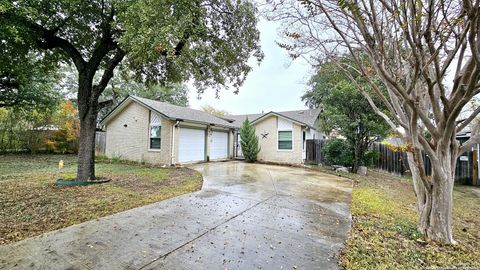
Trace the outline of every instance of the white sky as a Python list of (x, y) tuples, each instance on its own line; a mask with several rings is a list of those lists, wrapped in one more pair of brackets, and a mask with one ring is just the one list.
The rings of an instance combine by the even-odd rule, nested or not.
[(284, 49), (280, 48), (275, 42), (278, 38), (277, 33), (278, 23), (261, 20), (258, 26), (260, 31), (261, 47), (265, 56), (259, 67), (256, 61), (250, 61), (250, 65), (253, 69), (248, 75), (244, 84), (237, 95), (233, 94), (233, 89), (220, 91), (220, 98), (216, 100), (214, 90), (208, 89), (205, 93), (201, 95), (201, 100), (197, 99), (197, 94), (192, 85), (189, 85), (189, 104), (191, 108), (199, 109), (203, 106), (210, 105), (217, 109), (225, 110), (231, 114), (237, 114), (258, 113), (262, 111), (278, 111), (297, 110), (306, 108), (300, 97), (301, 97), (307, 88), (306, 84), (311, 74), (311, 66), (302, 59), (297, 59), (293, 63), (286, 53)]

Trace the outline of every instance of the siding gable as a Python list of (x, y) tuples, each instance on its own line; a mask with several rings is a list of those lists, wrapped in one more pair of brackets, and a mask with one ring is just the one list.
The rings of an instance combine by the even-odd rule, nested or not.
[(293, 122), (282, 118), (281, 117), (277, 117), (277, 129), (280, 130), (292, 130), (293, 128)]
[(161, 126), (161, 116), (157, 113), (153, 111), (150, 111), (150, 125), (156, 125)]

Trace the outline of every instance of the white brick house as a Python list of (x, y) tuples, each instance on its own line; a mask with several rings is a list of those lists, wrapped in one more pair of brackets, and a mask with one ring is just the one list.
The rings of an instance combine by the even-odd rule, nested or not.
[(106, 153), (108, 157), (158, 164), (169, 164), (199, 162), (203, 161), (229, 159), (233, 157), (233, 135), (235, 127), (228, 122), (205, 112), (184, 107), (177, 106), (166, 103), (133, 96), (129, 96), (124, 100), (102, 120), (100, 124), (106, 132)]
[(323, 138), (323, 134), (317, 129), (320, 110), (306, 110), (244, 115), (230, 115), (220, 118), (202, 111), (138, 97), (130, 96), (125, 99), (102, 120), (100, 124), (106, 132), (106, 155), (110, 157), (149, 163), (171, 165), (176, 164), (229, 159), (242, 156), (239, 141), (239, 129), (243, 121), (248, 117), (255, 127), (261, 149), (258, 157), (259, 161), (293, 164), (303, 164), (305, 157), (305, 140), (310, 139), (318, 139)]

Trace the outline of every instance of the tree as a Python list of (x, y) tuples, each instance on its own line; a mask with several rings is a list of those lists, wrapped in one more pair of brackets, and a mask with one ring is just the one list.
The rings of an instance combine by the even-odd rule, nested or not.
[(31, 73), (20, 73), (15, 70), (5, 71), (0, 71), (0, 107), (12, 107), (19, 106), (23, 107), (34, 106), (41, 106), (48, 107), (53, 105), (61, 97), (58, 93), (54, 91), (53, 85), (54, 81), (51, 76), (47, 76), (38, 70), (31, 70)]
[[(389, 129), (390, 129), (386, 122), (370, 107), (368, 101), (357, 89), (359, 84), (366, 91), (373, 93), (369, 85), (359, 75), (355, 79), (355, 84), (351, 82), (349, 77), (345, 75), (344, 70), (337, 67), (336, 64), (330, 61), (326, 61), (320, 65), (316, 74), (311, 78), (310, 83), (311, 88), (302, 96), (302, 100), (310, 107), (322, 107), (322, 117), (320, 123), (323, 130), (327, 132), (334, 130), (338, 131), (346, 140), (350, 153), (352, 165), (352, 172), (356, 172), (359, 166), (367, 166), (367, 161), (365, 156), (370, 145), (375, 141), (386, 136)], [(347, 57), (338, 61), (352, 66), (354, 64), (352, 60)]]
[(53, 121), (52, 116), (55, 112), (57, 105), (48, 108), (43, 106), (17, 106), (0, 108), (0, 153), (7, 152), (13, 152), (26, 151), (33, 153), (45, 149), (45, 141), (49, 134), (49, 127), (54, 124)]
[[(282, 3), (282, 9), (269, 9), (270, 18), (285, 20), (285, 42), (279, 43), (295, 57), (305, 55), (314, 63), (326, 58), (335, 61), (337, 55), (348, 53), (357, 64), (356, 74), (362, 76), (369, 84), (378, 98), (389, 111), (388, 115), (378, 109), (378, 104), (372, 99), (372, 95), (358, 88), (375, 111), (386, 120), (393, 129), (400, 127), (404, 129), (405, 140), (410, 144), (409, 163), (413, 176), (419, 215), (418, 229), (430, 240), (447, 243), (455, 243), (452, 233), (452, 195), (457, 157), (478, 142), (480, 138), (480, 123), (475, 121), (480, 110), (480, 106), (467, 115), (461, 114), (464, 108), (480, 90), (479, 82), (480, 74), (479, 28), (480, 16), (479, 2), (471, 0), (408, 1), (398, 0), (366, 1), (340, 0), (310, 0), (300, 1), (281, 0), (273, 2), (273, 7)], [(456, 139), (456, 134), (472, 125), (472, 137), (462, 144)], [(432, 165), (432, 175), (428, 178), (423, 165), (422, 150), (427, 153)], [(385, 92), (369, 79), (373, 77), (378, 78), (384, 86)], [(361, 53), (366, 54), (368, 65), (362, 66)], [(340, 68), (345, 67), (337, 62)]]
[(333, 165), (351, 166), (353, 160), (352, 151), (349, 151), (349, 145), (345, 140), (336, 138), (338, 139), (332, 139), (327, 141), (324, 146), (323, 150), (325, 154), (325, 158), (328, 164)]
[(188, 106), (188, 89), (183, 83), (165, 83), (167, 84), (153, 83), (145, 84), (141, 83), (137, 83), (131, 80), (113, 80), (105, 90), (100, 99), (105, 105), (104, 110), (100, 113), (102, 117), (108, 113), (128, 95), (133, 95), (164, 102), (184, 107)]
[(241, 144), (242, 152), (244, 157), (247, 162), (254, 162), (257, 160), (257, 156), (260, 151), (260, 147), (258, 145), (258, 138), (255, 133), (255, 128), (251, 124), (247, 118), (242, 124), (240, 131)]
[[(9, 35), (9, 31), (0, 31), (0, 108), (19, 106), (31, 106), (44, 105), (47, 107), (51, 105), (50, 99), (56, 101), (57, 95), (52, 91), (55, 80), (55, 66), (49, 65), (47, 61), (43, 61), (37, 54), (29, 52), (29, 48), (28, 44), (24, 44), (13, 35)], [(0, 13), (2, 5), (0, 1)], [(4, 30), (1, 25), (0, 30)]]
[(203, 111), (219, 117), (222, 117), (228, 115), (228, 112), (224, 110), (217, 109), (210, 105), (205, 105), (207, 106), (203, 106), (202, 109)]
[(67, 153), (76, 153), (78, 150), (79, 128), (79, 123), (77, 114), (77, 110), (74, 105), (71, 101), (65, 101), (60, 104), (59, 109), (55, 112), (53, 121), (57, 125), (58, 129), (54, 131), (52, 136), (48, 138), (46, 143), (50, 150), (55, 152), (64, 154)]
[[(139, 96), (180, 106), (188, 107), (188, 89), (183, 83), (148, 83), (138, 82), (134, 80), (132, 71), (124, 70), (120, 66), (120, 71), (118, 75), (112, 78), (100, 97), (99, 102), (103, 110), (99, 111), (99, 119), (101, 119), (128, 95), (132, 95)], [(65, 98), (73, 100), (78, 88), (78, 79), (75, 75), (74, 67), (64, 65), (61, 69), (62, 78), (56, 85), (57, 90), (62, 93)], [(96, 76), (93, 81), (98, 81), (101, 79)]]
[(44, 61), (41, 61), (37, 55), (28, 52), (18, 41), (7, 35), (4, 31), (0, 31), (0, 108), (10, 107), (33, 106), (37, 107), (40, 106), (49, 107), (54, 105), (61, 96), (54, 91), (54, 84), (57, 77), (55, 66), (50, 65)]
[[(80, 123), (80, 141), (78, 155), (77, 180), (95, 179), (94, 150), (96, 121), (98, 112), (101, 108), (99, 98), (114, 75), (115, 68), (123, 62), (130, 70), (134, 71), (137, 80), (149, 82), (184, 81), (192, 79), (200, 92), (207, 87), (218, 88), (230, 85), (237, 88), (242, 84), (251, 68), (246, 64), (252, 53), (261, 61), (262, 55), (258, 44), (259, 34), (256, 28), (255, 7), (246, 0), (228, 0), (224, 1), (204, 0), (192, 1), (188, 0), (98, 0), (86, 1), (64, 0), (16, 1), (0, 0), (0, 31), (9, 37), (1, 42), (18, 41), (24, 53), (34, 53), (53, 63), (65, 62), (74, 65), (78, 74), (78, 85), (77, 98)], [(99, 81), (94, 81), (95, 75), (101, 73)]]

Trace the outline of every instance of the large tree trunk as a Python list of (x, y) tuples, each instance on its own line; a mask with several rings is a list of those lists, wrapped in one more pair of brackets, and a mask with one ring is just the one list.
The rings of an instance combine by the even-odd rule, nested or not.
[(87, 79), (80, 79), (79, 84), (78, 99), (78, 103), (80, 123), (79, 152), (78, 154), (77, 180), (83, 181), (95, 179), (95, 137), (96, 131), (97, 109), (98, 103), (97, 98), (90, 96), (92, 95), (91, 87), (92, 83)]
[(358, 170), (361, 165), (362, 167), (362, 160), (367, 149), (367, 145), (364, 144), (363, 139), (362, 137), (360, 140), (361, 141), (355, 141), (354, 144), (353, 160), (352, 173), (357, 173)]
[(407, 156), (408, 166), (410, 170), (412, 177), (413, 186), (417, 201), (416, 205), (417, 207), (417, 212), (420, 213), (426, 201), (426, 194), (425, 187), (421, 179), (420, 173), (416, 165), (414, 160), (413, 153), (409, 152), (407, 152)]
[(77, 175), (77, 179), (82, 181), (95, 179), (95, 167), (94, 163), (95, 153), (95, 142), (96, 120), (97, 114), (92, 112), (91, 109), (86, 112), (85, 117), (80, 119), (80, 134), (79, 143), (78, 160)]
[(452, 210), (453, 202), (454, 170), (456, 163), (456, 158), (452, 158), (452, 152), (442, 150), (438, 154), (436, 159), (431, 158), (432, 166), (432, 175), (428, 187), (423, 183), (418, 174), (418, 170), (413, 166), (412, 172), (414, 189), (417, 197), (417, 209), (419, 213), (418, 230), (425, 235), (427, 239), (439, 242), (455, 244), (452, 232)]
[[(115, 55), (109, 60), (99, 83), (94, 86), (93, 80), (100, 61), (95, 61), (102, 58), (110, 51), (105, 51), (104, 54), (91, 59), (87, 64), (86, 68), (79, 70), (78, 106), (80, 122), (80, 131), (77, 176), (77, 180), (91, 180), (95, 179), (95, 142), (96, 126), (99, 107), (98, 99), (110, 80), (113, 76), (113, 72), (115, 68), (124, 58), (125, 54), (121, 49), (117, 49)], [(108, 40), (104, 42), (110, 42)]]

